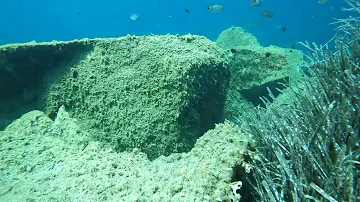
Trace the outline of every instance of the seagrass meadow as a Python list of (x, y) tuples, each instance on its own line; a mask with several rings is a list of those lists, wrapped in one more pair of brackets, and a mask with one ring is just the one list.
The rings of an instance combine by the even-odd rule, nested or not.
[[(335, 50), (330, 50), (327, 45), (319, 46), (315, 44), (302, 43), (308, 50), (309, 74), (287, 89), (286, 98), (280, 99), (272, 103), (265, 99), (266, 109), (254, 109), (250, 115), (242, 116), (237, 120), (239, 124), (245, 124), (250, 133), (256, 136), (258, 152), (260, 158), (254, 161), (254, 172), (248, 176), (248, 181), (254, 188), (252, 195), (259, 201), (360, 201), (360, 65), (360, 41), (359, 22), (358, 18), (349, 16), (349, 18), (337, 20), (338, 32), (329, 43), (335, 44)], [(351, 8), (346, 10), (359, 12), (358, 1), (347, 1)]]

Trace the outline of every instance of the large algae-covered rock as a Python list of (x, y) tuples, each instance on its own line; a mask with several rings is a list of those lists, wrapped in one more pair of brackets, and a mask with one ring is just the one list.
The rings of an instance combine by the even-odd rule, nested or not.
[[(264, 102), (260, 99), (265, 98), (272, 102), (273, 97), (269, 95), (270, 91), (276, 97), (280, 94), (279, 90), (283, 90), (293, 81), (297, 80), (301, 73), (298, 70), (300, 66), (304, 65), (303, 56), (303, 52), (296, 50), (283, 48), (272, 46), (267, 47), (255, 46), (240, 46), (235, 48), (236, 52), (232, 53), (228, 52), (230, 60), (231, 74), (229, 93), (230, 97), (227, 98), (226, 113), (226, 118), (231, 120), (231, 118), (239, 116), (246, 108), (259, 105), (264, 107)], [(243, 108), (243, 110), (238, 109)]]
[(301, 65), (303, 65), (303, 55), (301, 51), (282, 48), (274, 46), (265, 47), (257, 46), (242, 46), (233, 48), (237, 51), (232, 54), (230, 62), (231, 66), (231, 72), (233, 75), (234, 80), (232, 82), (241, 89), (249, 89), (254, 87), (259, 86), (272, 81), (291, 76), (296, 76), (299, 72), (298, 70)]
[(15, 121), (4, 130), (0, 132), (0, 177), (0, 201), (85, 201), (89, 202), (108, 201), (142, 201), (157, 202), (161, 201), (196, 202), (207, 201), (212, 202), (218, 199), (225, 201), (238, 192), (233, 193), (233, 186), (239, 181), (244, 182), (239, 193), (246, 194), (251, 185), (246, 185), (245, 173), (250, 171), (249, 156), (255, 158), (255, 154), (248, 150), (255, 146), (253, 138), (241, 128), (229, 122), (217, 125), (214, 129), (209, 131), (198, 140), (192, 150), (186, 153), (174, 154), (151, 161), (147, 159), (146, 155), (137, 149), (129, 152), (115, 152), (110, 148), (104, 148), (96, 141), (92, 141), (89, 136), (66, 111), (62, 106), (58, 111), (54, 121), (41, 111), (31, 111)]
[(304, 65), (303, 57), (303, 53), (297, 50), (282, 48), (274, 46), (264, 47), (256, 46), (258, 47), (237, 47), (236, 52), (232, 55), (230, 60), (232, 77), (231, 80), (231, 88), (240, 93), (242, 97), (257, 107), (259, 105), (265, 107), (262, 99), (264, 98), (272, 102), (274, 97), (280, 96), (280, 92), (286, 89), (288, 85), (292, 85), (291, 82), (298, 80), (301, 73), (298, 69)]
[(48, 91), (46, 105), (47, 114), (54, 114), (59, 106), (63, 105), (85, 126), (94, 133), (97, 139), (110, 144), (120, 151), (133, 148), (139, 148), (151, 158), (169, 154), (173, 152), (187, 151), (192, 147), (196, 139), (205, 133), (208, 129), (213, 128), (215, 124), (224, 120), (223, 111), (227, 87), (229, 80), (229, 71), (226, 57), (223, 51), (204, 37), (194, 36), (186, 36), (182, 37), (170, 36), (155, 36), (137, 37), (129, 36), (117, 39), (100, 39), (91, 41), (93, 48), (83, 59), (73, 63), (67, 71), (56, 79), (52, 77), (51, 86)]
[(302, 52), (294, 49), (288, 49), (274, 46), (264, 47), (260, 46), (255, 36), (239, 27), (231, 27), (231, 28), (224, 30), (218, 37), (216, 41), (217, 45), (228, 52), (230, 56), (230, 62), (232, 83), (239, 89), (249, 89), (276, 80), (296, 74), (299, 67), (304, 64)]
[(264, 106), (261, 98), (266, 97), (270, 102), (273, 98), (269, 96), (269, 89), (276, 98), (280, 93), (278, 89), (283, 90), (290, 80), (294, 80), (300, 75), (299, 68), (304, 65), (303, 54), (301, 51), (294, 49), (281, 48), (275, 46), (263, 47), (258, 43), (256, 38), (250, 33), (245, 32), (242, 28), (236, 27), (231, 27), (220, 34), (216, 42), (222, 48), (227, 51), (230, 60), (231, 78), (225, 113), (228, 120), (238, 116), (249, 107), (260, 105)]

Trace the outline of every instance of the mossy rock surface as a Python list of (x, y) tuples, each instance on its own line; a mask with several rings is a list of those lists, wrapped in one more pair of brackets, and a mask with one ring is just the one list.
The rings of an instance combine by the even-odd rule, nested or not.
[(260, 46), (259, 42), (258, 41), (255, 36), (254, 36), (250, 33), (246, 32), (243, 28), (239, 27), (235, 27), (233, 26), (221, 32), (216, 41), (217, 45), (225, 50), (230, 49), (241, 46)]
[(188, 151), (192, 148), (196, 140), (208, 130), (224, 120), (223, 114), (226, 92), (230, 78), (227, 58), (223, 50), (204, 37), (188, 35), (183, 37), (168, 35), (164, 36), (146, 36), (142, 37), (128, 36), (116, 39), (97, 39), (88, 41), (92, 46), (92, 50), (82, 53), (82, 58), (68, 63), (72, 65), (64, 69), (48, 80), (49, 86), (46, 95), (45, 110), (50, 116), (54, 116), (58, 108), (62, 105), (87, 128), (94, 134), (96, 139), (104, 143), (109, 144), (118, 151), (140, 148), (151, 159), (176, 152)]
[[(22, 115), (32, 110), (44, 108), (44, 95), (47, 87), (54, 80), (54, 76), (62, 75), (61, 71), (66, 72), (73, 62), (77, 62), (85, 54), (94, 48), (91, 40), (84, 39), (64, 42), (50, 42), (38, 43), (34, 42), (18, 44), (8, 44), (0, 47), (0, 130), (3, 129), (14, 120), (18, 118)], [(46, 80), (52, 81), (49, 84)], [(50, 76), (51, 72), (55, 73)]]
[(279, 90), (283, 90), (289, 83), (297, 80), (303, 74), (298, 70), (306, 65), (303, 59), (303, 54), (300, 50), (283, 48), (274, 46), (264, 47), (260, 45), (255, 36), (239, 27), (231, 27), (221, 33), (216, 41), (217, 45), (226, 51), (229, 58), (230, 70), (231, 74), (230, 85), (226, 103), (225, 116), (227, 120), (235, 120), (241, 115), (247, 112), (249, 108), (260, 105), (265, 108), (263, 101), (259, 98), (265, 98), (272, 102), (272, 99), (269, 95), (269, 89), (276, 98), (280, 94)]
[(274, 46), (265, 47), (257, 46), (239, 46), (235, 48), (236, 52), (231, 54), (230, 59), (232, 78), (232, 82), (240, 89), (249, 89), (276, 80), (286, 77), (294, 77), (298, 76), (299, 72), (298, 70), (301, 65), (304, 65), (303, 54), (301, 51), (293, 49), (287, 49)]
[[(110, 148), (104, 147), (97, 141), (91, 140), (89, 133), (78, 126), (78, 121), (70, 116), (64, 107), (60, 107), (53, 122), (44, 112), (36, 110), (27, 113), (10, 124), (4, 131), (0, 131), (0, 140), (1, 144), (0, 153), (0, 168), (1, 172), (0, 183), (0, 201), (85, 201), (90, 202), (107, 201), (111, 202), (126, 201), (146, 201), (153, 202), (166, 201), (187, 202), (191, 201), (198, 202), (208, 201), (213, 202), (220, 198), (224, 201), (233, 195), (233, 182), (243, 181), (243, 198), (250, 192), (246, 190), (251, 186), (246, 186), (245, 174), (250, 172), (252, 168), (249, 158), (256, 159), (257, 153), (251, 152), (256, 146), (253, 136), (240, 127), (227, 121), (210, 130), (200, 137), (191, 151), (184, 153), (177, 153), (167, 156), (163, 156), (151, 161), (138, 148), (131, 151), (115, 152)], [(234, 175), (234, 170), (241, 172)]]

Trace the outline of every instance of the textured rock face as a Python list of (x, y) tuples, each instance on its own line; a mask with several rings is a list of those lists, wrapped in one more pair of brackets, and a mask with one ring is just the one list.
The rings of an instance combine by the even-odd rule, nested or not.
[(232, 85), (234, 84), (239, 89), (250, 89), (266, 83), (286, 77), (294, 77), (299, 67), (305, 65), (303, 58), (303, 54), (301, 51), (294, 49), (290, 49), (273, 46), (265, 47), (261, 46), (255, 37), (251, 34), (239, 27), (232, 27), (225, 30), (221, 33), (216, 41), (217, 45), (228, 52), (229, 56), (232, 77), (231, 78)]
[(265, 47), (261, 46), (255, 37), (251, 34), (239, 27), (232, 27), (225, 30), (221, 33), (216, 41), (217, 45), (226, 51), (228, 55), (231, 74), (230, 84), (225, 112), (226, 119), (231, 120), (248, 111), (248, 109), (258, 105), (265, 107), (261, 98), (265, 98), (270, 101), (274, 100), (269, 95), (269, 89), (275, 97), (279, 96), (281, 91), (285, 90), (286, 86), (295, 81), (302, 75), (298, 70), (306, 65), (303, 59), (303, 53), (293, 48), (289, 49), (273, 46)]
[[(256, 145), (251, 135), (241, 128), (229, 122), (220, 124), (199, 138), (192, 150), (186, 153), (180, 153), (172, 154), (166, 157), (162, 156), (150, 162), (145, 154), (136, 149), (130, 152), (115, 152), (110, 148), (103, 147), (96, 141), (92, 141), (91, 135), (79, 127), (76, 120), (70, 117), (64, 107), (60, 107), (53, 122), (45, 113), (37, 110), (29, 112), (9, 125), (4, 131), (0, 131), (0, 140), (1, 144), (0, 153), (0, 201), (87, 201), (91, 202), (106, 201), (147, 201), (151, 202), (168, 201), (188, 202), (219, 201), (226, 201), (235, 194), (232, 187), (240, 181), (246, 183), (245, 174), (253, 170), (248, 157), (256, 158), (256, 153), (249, 151), (254, 149)], [(243, 178), (237, 178), (239, 173), (234, 172), (241, 168)], [(250, 186), (243, 185), (244, 190), (240, 193), (247, 193)]]
[(46, 96), (46, 112), (51, 115), (62, 105), (87, 128), (95, 134), (95, 138), (109, 144), (119, 151), (127, 150), (133, 148), (139, 148), (152, 159), (162, 155), (168, 155), (174, 152), (187, 151), (191, 149), (197, 138), (223, 120), (223, 110), (229, 79), (229, 70), (227, 64), (227, 58), (222, 50), (204, 37), (190, 36), (179, 37), (170, 36), (157, 36), (137, 37), (129, 36), (117, 39), (101, 39), (88, 41), (94, 48), (90, 51), (84, 53), (82, 58), (72, 62), (70, 66), (61, 74), (57, 73), (50, 83)]
[[(18, 118), (22, 115), (34, 109), (43, 109), (44, 105), (42, 100), (47, 84), (44, 80), (49, 72), (62, 70), (66, 71), (69, 62), (73, 61), (83, 53), (92, 49), (92, 44), (87, 40), (83, 40), (81, 41), (37, 43), (33, 42), (24, 44), (11, 44), (0, 46), (0, 129), (3, 129), (14, 120)], [(51, 77), (49, 80), (53, 80)]]
[(244, 46), (260, 46), (259, 42), (258, 41), (255, 36), (254, 36), (250, 33), (246, 32), (245, 30), (240, 27), (231, 27), (221, 32), (216, 41), (217, 45), (222, 48), (225, 49), (230, 49), (235, 47)]

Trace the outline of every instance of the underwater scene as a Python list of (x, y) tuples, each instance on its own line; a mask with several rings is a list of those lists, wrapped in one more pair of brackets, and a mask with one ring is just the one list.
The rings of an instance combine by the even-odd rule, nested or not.
[(144, 1), (86, 0), (40, 1), (0, 1), (1, 32), (0, 37), (0, 202), (97, 202), (101, 201), (122, 202), (259, 202), (360, 202), (360, 0), (275, 1), (271, 0), (172, 1), (158, 0)]

